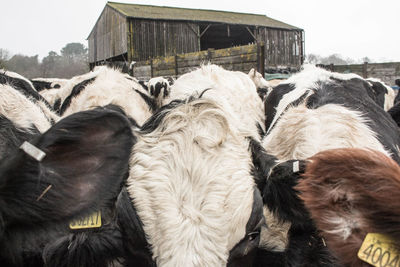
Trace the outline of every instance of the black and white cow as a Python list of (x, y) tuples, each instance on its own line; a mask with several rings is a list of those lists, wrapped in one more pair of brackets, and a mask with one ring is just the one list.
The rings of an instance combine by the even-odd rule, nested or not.
[[(108, 210), (112, 206), (120, 191), (124, 179), (128, 170), (128, 161), (133, 141), (130, 122), (119, 112), (106, 108), (100, 108), (94, 110), (77, 113), (61, 120), (42, 134), (35, 132), (13, 136), (16, 132), (20, 133), (22, 128), (13, 119), (1, 120), (9, 124), (7, 130), (2, 128), (2, 139), (8, 136), (18, 144), (27, 140), (34, 148), (9, 149), (5, 151), (7, 155), (0, 161), (0, 244), (0, 262), (2, 266), (43, 266), (42, 251), (46, 245), (50, 245), (68, 232), (68, 222), (74, 218), (82, 216), (98, 210)], [(44, 154), (42, 158), (37, 157), (37, 153)], [(68, 261), (66, 265), (72, 266)], [(105, 214), (105, 218), (111, 215)]]
[(70, 94), (62, 103), (60, 110), (60, 114), (64, 117), (79, 111), (88, 110), (100, 106), (105, 106), (111, 104), (120, 106), (127, 115), (134, 120), (136, 125), (142, 125), (152, 114), (156, 107), (154, 101), (145, 89), (140, 85), (136, 79), (115, 69), (106, 67), (101, 67), (96, 70), (95, 76), (89, 78), (75, 85)]
[(237, 126), (240, 130), (258, 140), (264, 134), (264, 110), (262, 102), (258, 94), (254, 83), (249, 76), (244, 73), (237, 71), (228, 71), (217, 65), (210, 64), (203, 65), (198, 69), (180, 76), (170, 88), (170, 92), (167, 97), (163, 99), (163, 105), (167, 104), (176, 99), (185, 99), (191, 96), (200, 96), (216, 101), (225, 108), (227, 112), (236, 118)]
[(261, 246), (268, 250), (281, 253), (288, 266), (294, 266), (302, 262), (307, 266), (335, 265), (336, 259), (323, 245), (323, 241), (309, 216), (301, 207), (301, 203), (293, 189), (296, 184), (305, 163), (294, 161), (297, 166), (292, 168), (292, 160), (305, 160), (317, 153), (324, 150), (336, 148), (348, 148), (352, 147), (377, 150), (399, 162), (400, 137), (398, 128), (390, 116), (385, 111), (385, 96), (377, 92), (376, 85), (372, 82), (368, 82), (356, 75), (334, 73), (311, 66), (306, 66), (303, 71), (291, 77), (285, 82), (274, 88), (267, 98), (265, 104), (267, 134), (262, 143), (263, 147), (268, 154), (276, 157), (277, 166), (267, 175), (266, 184), (262, 193), (266, 206), (265, 213), (268, 229), (263, 229), (261, 241)]
[(0, 70), (0, 84), (5, 85), (11, 86), (13, 88), (18, 91), (31, 101), (40, 107), (41, 110), (45, 113), (47, 118), (52, 121), (52, 123), (56, 122), (59, 118), (50, 105), (36, 90), (31, 82), (26, 78), (14, 72), (7, 71), (3, 70)]
[(253, 67), (249, 72), (248, 74), (250, 78), (254, 83), (257, 89), (257, 92), (261, 99), (264, 101), (268, 94), (271, 92), (272, 88), (271, 84), (266, 80), (263, 78), (262, 74), (258, 72), (257, 72)]
[(129, 251), (127, 262), (134, 266), (251, 266), (259, 240), (260, 227), (264, 223), (261, 197), (256, 186), (250, 148), (251, 138), (238, 129), (236, 119), (219, 103), (209, 98), (203, 97), (184, 100), (176, 100), (164, 106), (143, 125), (132, 153), (126, 199), (130, 199), (131, 205), (122, 210), (130, 210), (120, 215), (125, 247)]

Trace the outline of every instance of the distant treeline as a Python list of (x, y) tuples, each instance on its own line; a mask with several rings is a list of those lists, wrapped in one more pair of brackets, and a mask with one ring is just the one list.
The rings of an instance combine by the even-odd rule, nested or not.
[(50, 51), (47, 56), (43, 58), (41, 62), (39, 60), (38, 55), (33, 56), (29, 56), (18, 54), (11, 56), (9, 52), (5, 49), (0, 48), (0, 68), (18, 73), (28, 78), (35, 78), (39, 77), (48, 78), (70, 78), (77, 75), (85, 73), (89, 71), (88, 58), (88, 50), (82, 43), (69, 43), (61, 49), (60, 54), (54, 51)]

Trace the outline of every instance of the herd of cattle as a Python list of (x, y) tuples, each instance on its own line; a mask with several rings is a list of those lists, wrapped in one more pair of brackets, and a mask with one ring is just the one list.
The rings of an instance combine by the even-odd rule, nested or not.
[[(367, 233), (380, 233), (390, 237), (394, 248), (400, 249), (400, 117), (400, 104), (396, 105), (394, 90), (376, 79), (365, 79), (354, 74), (334, 73), (306, 64), (301, 71), (272, 88), (254, 69), (247, 74), (227, 70), (209, 63), (172, 81), (159, 77), (143, 82), (112, 68), (98, 67), (92, 72), (69, 79), (28, 79), (10, 71), (0, 70), (0, 266), (283, 266), (369, 266), (356, 256)], [(101, 224), (94, 228), (71, 229), (71, 221), (88, 221), (92, 212), (100, 212)], [(385, 264), (379, 266), (400, 266), (400, 258), (388, 259)]]

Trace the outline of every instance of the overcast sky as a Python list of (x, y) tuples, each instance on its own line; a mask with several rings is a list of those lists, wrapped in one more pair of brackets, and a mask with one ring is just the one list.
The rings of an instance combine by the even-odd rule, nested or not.
[[(142, 0), (120, 1), (114, 0), (118, 2), (202, 9), (220, 10), (247, 13), (262, 14), (298, 27), (305, 30), (305, 46), (306, 54), (312, 53), (326, 56), (336, 53), (341, 55), (345, 58), (359, 59), (366, 56), (378, 62), (391, 61), (400, 61), (400, 0), (337, 0), (333, 1), (315, 0), (247, 0), (243, 1), (191, 0)], [(0, 20), (0, 48), (7, 49), (13, 54), (22, 54), (32, 56), (38, 54), (40, 58), (47, 56), (48, 52), (52, 50), (60, 54), (60, 49), (70, 42), (79, 42), (87, 45), (86, 39), (104, 7), (107, 1), (101, 0), (2, 0)]]

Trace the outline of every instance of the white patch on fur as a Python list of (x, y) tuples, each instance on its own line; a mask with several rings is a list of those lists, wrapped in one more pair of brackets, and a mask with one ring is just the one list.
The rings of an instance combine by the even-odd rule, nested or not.
[(175, 99), (184, 99), (192, 95), (199, 95), (205, 90), (210, 89), (203, 94), (203, 98), (213, 99), (215, 101), (224, 106), (225, 110), (235, 117), (237, 122), (239, 122), (238, 128), (245, 132), (249, 132), (254, 139), (260, 140), (257, 123), (261, 126), (264, 132), (265, 123), (264, 106), (257, 92), (254, 82), (244, 73), (237, 71), (228, 71), (216, 65), (209, 64), (189, 73), (187, 73), (178, 78), (171, 87), (170, 97), (164, 100), (164, 105)]
[(72, 98), (71, 103), (63, 115), (64, 117), (76, 112), (92, 109), (99, 106), (104, 106), (110, 104), (114, 104), (120, 106), (125, 111), (127, 115), (133, 118), (141, 126), (152, 114), (147, 104), (139, 94), (134, 90), (136, 89), (144, 94), (148, 95), (147, 91), (133, 79), (127, 79), (128, 76), (115, 69), (107, 68), (103, 67), (96, 74), (96, 79), (85, 87), (78, 96)]
[(259, 247), (268, 251), (283, 252), (287, 247), (289, 241), (288, 238), (288, 232), (292, 223), (286, 222), (282, 222), (278, 220), (276, 216), (274, 216), (272, 212), (265, 206), (263, 208), (264, 217), (266, 222), (266, 226), (261, 227), (261, 235), (260, 240)]
[[(384, 106), (384, 110), (387, 111), (392, 107), (393, 107), (396, 94), (394, 90), (394, 89), (389, 86), (387, 86), (384, 82), (379, 79), (375, 78), (368, 78), (365, 80), (369, 81), (381, 83), (387, 90), (388, 92), (389, 93), (385, 94)], [(371, 84), (370, 84), (371, 86), (373, 85)]]
[(333, 227), (331, 230), (326, 230), (326, 232), (342, 238), (343, 240), (347, 240), (352, 233), (354, 229), (360, 229), (362, 226), (362, 217), (356, 210), (352, 210), (350, 215), (349, 213), (347, 217), (338, 216), (338, 214), (333, 212), (323, 218), (324, 221), (329, 224)]
[(25, 130), (31, 130), (33, 125), (42, 133), (49, 129), (51, 125), (42, 109), (34, 103), (34, 100), (30, 100), (24, 95), (17, 90), (10, 86), (6, 84), (0, 84), (1, 97), (0, 98), (0, 114), (8, 119), (14, 123), (16, 127), (21, 128)]
[(326, 82), (330, 82), (330, 77), (341, 80), (348, 80), (356, 78), (364, 80), (363, 78), (357, 74), (347, 73), (343, 73), (331, 72), (321, 68), (314, 66), (316, 65), (306, 64), (302, 66), (302, 71), (298, 73), (293, 75), (281, 84), (294, 84), (296, 89), (299, 88), (309, 88), (307, 89), (315, 88), (318, 81)]
[(132, 153), (130, 175), (127, 182), (130, 195), (139, 216), (142, 221), (147, 240), (151, 246), (153, 257), (158, 266), (226, 266), (229, 252), (245, 235), (245, 228), (251, 213), (253, 202), (253, 192), (255, 185), (251, 172), (252, 160), (248, 149), (249, 141), (235, 127), (231, 122), (233, 118), (216, 102), (206, 98), (202, 98), (179, 106), (168, 112), (163, 120), (153, 132), (138, 136), (138, 141)]
[(52, 106), (54, 106), (55, 101), (59, 98), (60, 89), (46, 89), (48, 90), (43, 90), (38, 93)]
[(378, 140), (376, 134), (367, 125), (367, 121), (360, 112), (350, 110), (342, 106), (334, 104), (329, 104), (315, 109), (309, 109), (304, 105), (291, 108), (280, 118), (275, 126), (268, 135), (263, 140), (263, 147), (271, 154), (283, 161), (295, 159), (306, 159), (319, 152), (324, 150), (338, 148), (356, 148), (373, 149), (381, 152), (390, 157), (390, 153), (384, 149), (383, 145)]

